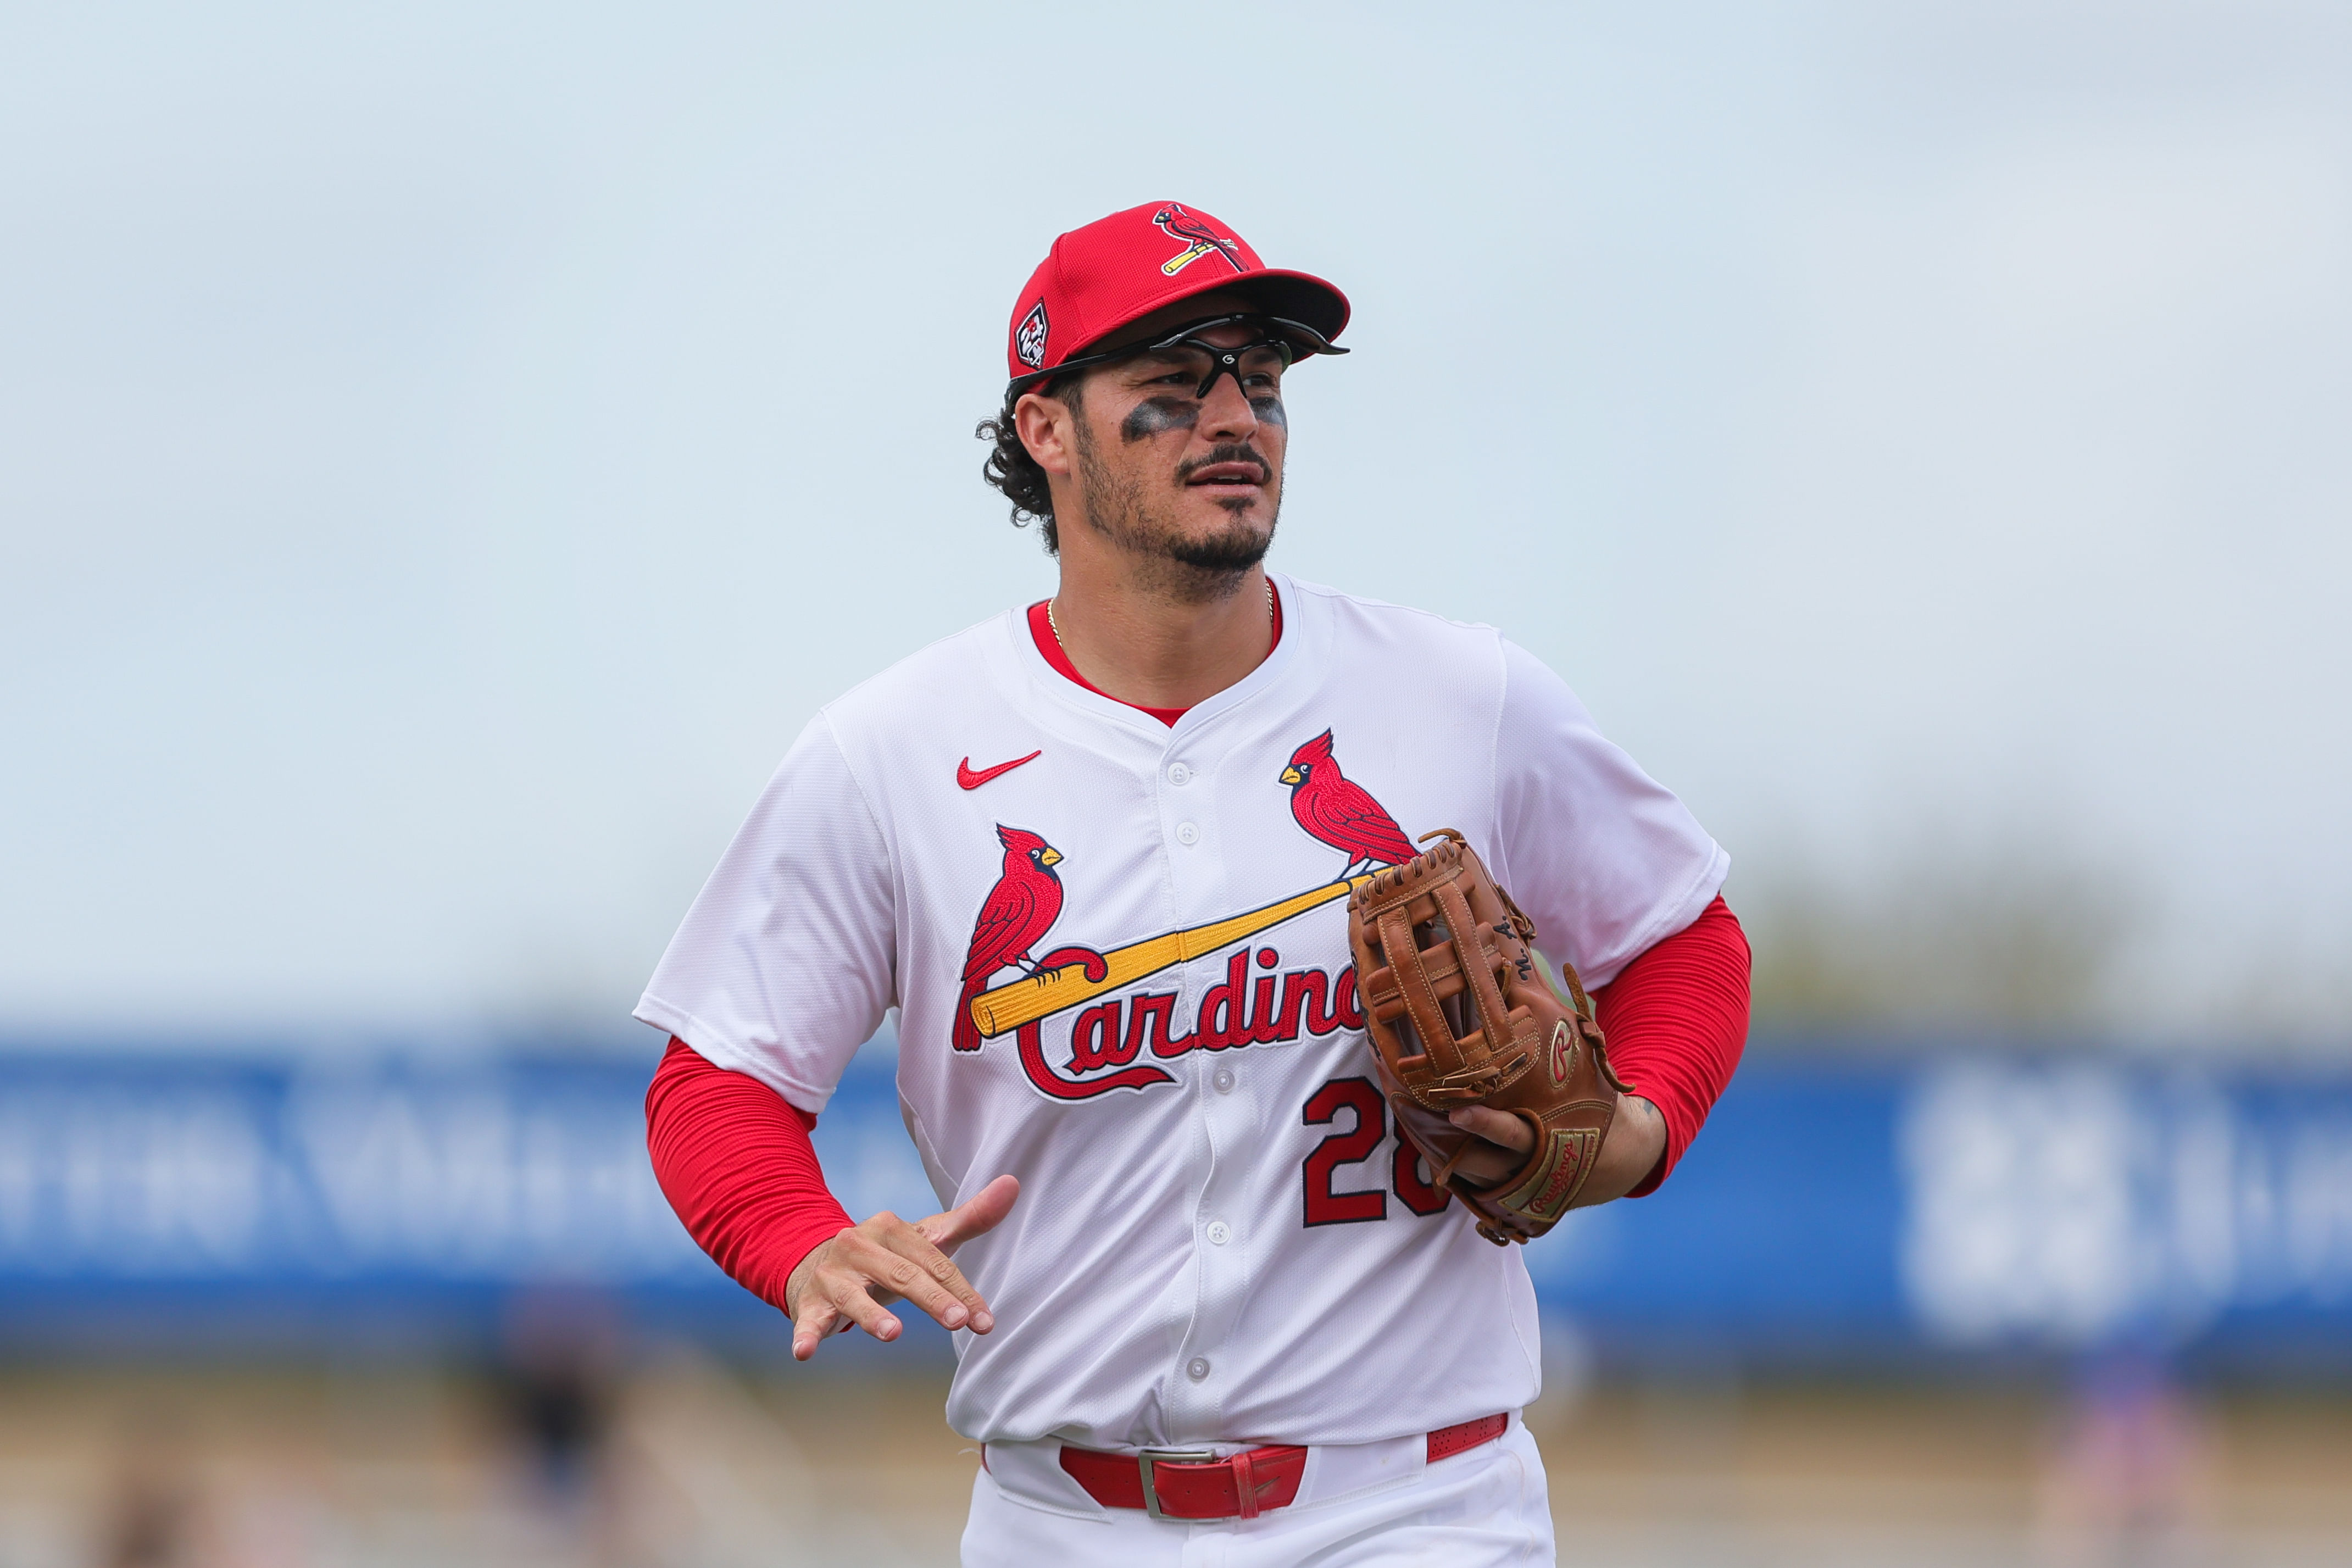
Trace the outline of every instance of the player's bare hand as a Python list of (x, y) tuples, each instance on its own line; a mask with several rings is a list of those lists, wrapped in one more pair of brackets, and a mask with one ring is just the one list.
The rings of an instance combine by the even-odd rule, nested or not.
[(907, 1299), (950, 1330), (967, 1328), (982, 1335), (993, 1330), (993, 1318), (985, 1301), (950, 1260), (961, 1243), (992, 1229), (1006, 1216), (1019, 1194), (1017, 1178), (1001, 1174), (963, 1205), (913, 1224), (886, 1211), (841, 1231), (811, 1251), (793, 1270), (786, 1286), (786, 1311), (794, 1322), (794, 1359), (809, 1360), (826, 1335), (858, 1326), (883, 1342), (894, 1341), (904, 1330), (899, 1318), (887, 1310), (890, 1302)]
[[(1589, 1206), (1620, 1198), (1642, 1182), (1655, 1166), (1666, 1145), (1663, 1118), (1653, 1103), (1638, 1096), (1620, 1093), (1615, 1117), (1575, 1206)], [(1487, 1186), (1499, 1184), (1521, 1169), (1534, 1144), (1534, 1134), (1524, 1119), (1483, 1106), (1460, 1109), (1448, 1115), (1454, 1125), (1481, 1140), (1460, 1157), (1455, 1168), (1472, 1181)]]

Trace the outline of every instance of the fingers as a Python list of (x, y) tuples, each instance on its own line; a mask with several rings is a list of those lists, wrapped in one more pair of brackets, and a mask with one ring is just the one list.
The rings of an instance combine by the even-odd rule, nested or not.
[(809, 1360), (826, 1335), (856, 1326), (886, 1342), (901, 1336), (904, 1323), (887, 1310), (887, 1302), (905, 1299), (949, 1329), (992, 1332), (994, 1320), (983, 1299), (950, 1259), (948, 1253), (962, 1241), (992, 1228), (1006, 1215), (1018, 1194), (1018, 1181), (1008, 1175), (997, 1178), (962, 1205), (913, 1226), (887, 1211), (839, 1233), (811, 1252), (794, 1270), (785, 1296), (794, 1323), (793, 1353), (796, 1360)]
[(993, 1328), (992, 1319), (982, 1297), (920, 1227), (893, 1219), (868, 1238), (879, 1250), (869, 1267), (870, 1290), (881, 1298), (904, 1297), (950, 1330), (970, 1327), (982, 1334)]
[(821, 1268), (802, 1291), (794, 1324), (793, 1356), (801, 1362), (811, 1358), (824, 1337), (852, 1326), (861, 1327), (879, 1342), (889, 1342), (903, 1332), (902, 1322), (869, 1293), (852, 1268), (832, 1266)]
[(945, 1255), (950, 1256), (963, 1241), (990, 1231), (1008, 1215), (1019, 1194), (1019, 1179), (1005, 1173), (994, 1179), (963, 1205), (926, 1220), (917, 1227)]
[(1495, 1186), (1514, 1173), (1523, 1163), (1520, 1157), (1497, 1147), (1473, 1145), (1462, 1151), (1453, 1164), (1452, 1174), (1480, 1189)]
[(793, 1352), (795, 1361), (810, 1360), (823, 1339), (845, 1321), (825, 1300), (825, 1272), (840, 1238), (852, 1233), (846, 1229), (811, 1250), (793, 1269), (786, 1282), (782, 1306), (794, 1325)]
[(1524, 1155), (1534, 1147), (1534, 1132), (1522, 1118), (1484, 1106), (1472, 1106), (1450, 1112), (1448, 1119), (1455, 1127), (1504, 1148)]
[(1448, 1114), (1451, 1124), (1473, 1135), (1475, 1142), (1466, 1144), (1454, 1160), (1454, 1170), (1457, 1174), (1480, 1186), (1491, 1186), (1510, 1177), (1523, 1166), (1525, 1154), (1534, 1147), (1534, 1133), (1522, 1118), (1485, 1106), (1461, 1108)]

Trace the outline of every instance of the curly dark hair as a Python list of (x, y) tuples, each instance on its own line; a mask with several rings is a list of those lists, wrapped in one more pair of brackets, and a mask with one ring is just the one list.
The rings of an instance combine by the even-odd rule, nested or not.
[[(1044, 550), (1050, 555), (1058, 554), (1058, 535), (1047, 475), (1026, 449), (1018, 434), (1013, 411), (1017, 397), (1009, 395), (1000, 413), (977, 424), (975, 437), (993, 444), (982, 466), (982, 478), (1009, 500), (1011, 520), (1016, 527), (1025, 526), (1025, 518), (1037, 519)], [(1080, 410), (1085, 376), (1081, 374), (1058, 379), (1030, 389), (1062, 399), (1075, 413)]]

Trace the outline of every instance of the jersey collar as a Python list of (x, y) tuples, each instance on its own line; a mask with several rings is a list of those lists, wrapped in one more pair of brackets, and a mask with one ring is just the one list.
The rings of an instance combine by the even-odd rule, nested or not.
[(1009, 612), (1005, 621), (1017, 660), (1033, 679), (1070, 706), (1163, 736), (1194, 732), (1209, 719), (1271, 685), (1293, 661), (1301, 640), (1297, 617), (1303, 601), (1288, 577), (1268, 572), (1275, 600), (1275, 641), (1266, 658), (1240, 680), (1188, 709), (1146, 709), (1108, 696), (1084, 679), (1051, 632), (1042, 600), (1024, 610)]

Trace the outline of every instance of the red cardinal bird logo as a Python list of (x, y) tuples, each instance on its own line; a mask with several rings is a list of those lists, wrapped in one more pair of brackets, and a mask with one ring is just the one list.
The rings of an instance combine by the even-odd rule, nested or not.
[(983, 1041), (971, 1016), (971, 1004), (1000, 971), (1010, 966), (1035, 973), (1030, 952), (1059, 917), (1065, 893), (1055, 867), (1064, 858), (1038, 834), (999, 825), (995, 832), (1004, 849), (1002, 875), (982, 904), (963, 970), (963, 988), (953, 1018), (952, 1045), (959, 1051), (980, 1050)]
[(1412, 859), (1417, 852), (1391, 816), (1369, 792), (1344, 776), (1332, 751), (1332, 731), (1328, 730), (1296, 749), (1279, 780), (1292, 788), (1291, 811), (1298, 825), (1311, 836), (1349, 856), (1340, 879), (1377, 864), (1398, 865)]
[(1212, 229), (1205, 222), (1179, 204), (1170, 203), (1154, 215), (1153, 223), (1171, 237), (1188, 243), (1186, 248), (1161, 264), (1163, 273), (1171, 277), (1199, 258), (1213, 252), (1221, 256), (1237, 274), (1247, 269), (1238, 255), (1236, 241)]

